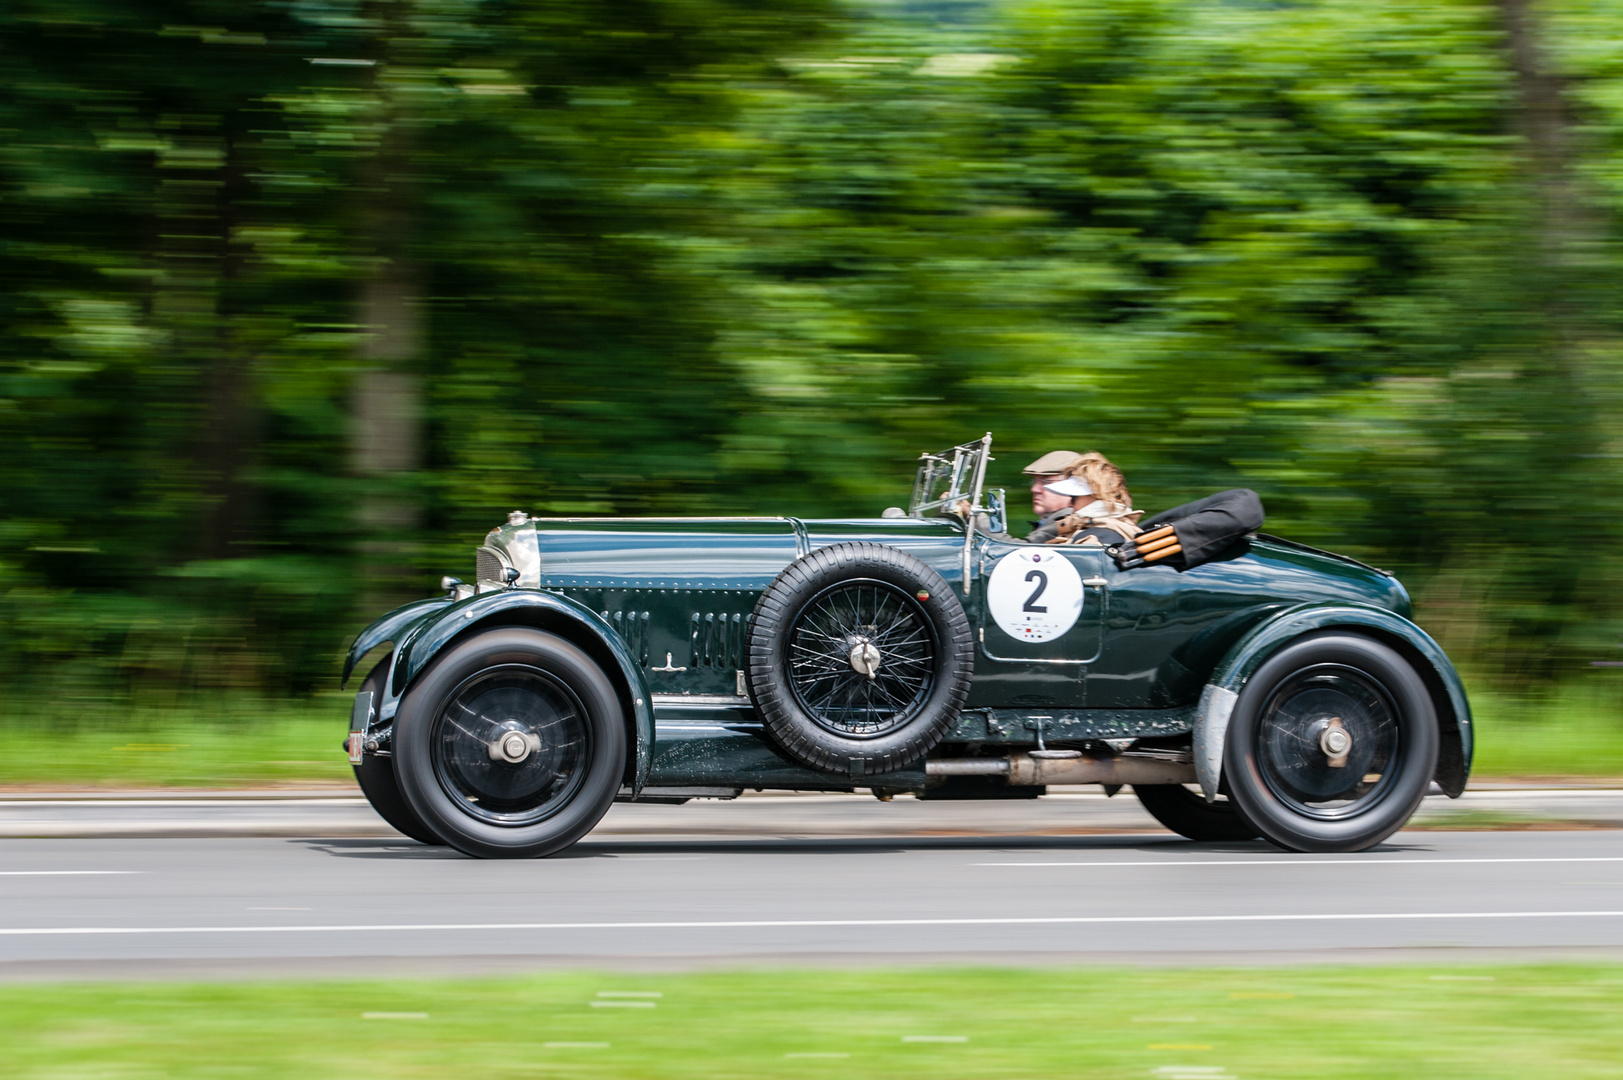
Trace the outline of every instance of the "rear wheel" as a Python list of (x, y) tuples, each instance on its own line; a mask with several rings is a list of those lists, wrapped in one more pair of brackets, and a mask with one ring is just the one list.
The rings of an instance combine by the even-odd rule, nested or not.
[(1345, 631), (1325, 631), (1300, 638), (1263, 662), (1239, 696), (1225, 737), (1224, 773), (1239, 810), (1270, 840), (1291, 850), (1321, 852), (1359, 851), (1380, 843), (1402, 827), (1418, 807), (1435, 772), (1440, 745), (1435, 709), (1422, 678), (1402, 655), (1378, 641)]
[[(407, 804), (397, 782), (392, 758), (366, 754), (360, 763), (352, 766), (357, 781), (368, 801), (377, 813), (391, 826), (408, 837), (426, 845), (441, 846), (445, 843), (437, 837)], [(375, 666), (362, 682), (359, 690), (373, 692), (373, 702), (381, 701), (391, 659), (387, 657)]]
[(612, 803), (620, 785), (627, 755), (623, 711), (614, 685), (586, 653), (560, 637), (528, 628), (501, 628), (473, 636), (437, 658), (402, 702), (394, 727), (395, 764), (404, 796), (416, 813), (448, 843), (471, 856), (496, 858), (531, 857), (550, 855), (573, 844), (593, 828)]
[(1133, 785), (1134, 794), (1149, 813), (1166, 828), (1191, 840), (1207, 842), (1244, 841), (1255, 839), (1261, 834), (1238, 813), (1233, 802), (1226, 799), (1208, 803), (1204, 796), (1182, 785)]

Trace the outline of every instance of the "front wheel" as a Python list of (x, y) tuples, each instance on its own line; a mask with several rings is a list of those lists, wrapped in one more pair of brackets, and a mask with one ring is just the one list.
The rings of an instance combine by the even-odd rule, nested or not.
[(1352, 852), (1373, 847), (1400, 829), (1418, 808), (1436, 769), (1440, 743), (1435, 708), (1422, 678), (1403, 656), (1378, 641), (1345, 631), (1324, 631), (1299, 638), (1262, 663), (1238, 697), (1226, 735), (1224, 764), (1229, 790), (1241, 813), (1269, 839), (1287, 849), (1314, 852)]
[(476, 634), (437, 658), (402, 702), (394, 726), (394, 761), (401, 788), (413, 810), (447, 843), (477, 858), (518, 858), (550, 855), (570, 846), (591, 830), (608, 810), (620, 786), (627, 754), (624, 715), (615, 686), (587, 654), (561, 637), (528, 628), (502, 628)]

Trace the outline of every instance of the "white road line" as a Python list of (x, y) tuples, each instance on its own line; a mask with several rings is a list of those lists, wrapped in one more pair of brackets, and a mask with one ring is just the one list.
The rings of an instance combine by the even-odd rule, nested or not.
[(9, 870), (0, 872), (0, 876), (77, 876), (100, 875), (123, 875), (144, 873), (143, 871), (123, 870), (30, 870), (22, 871)]
[(1603, 918), (1623, 917), (1623, 910), (1575, 910), (1567, 911), (1236, 914), (1224, 915), (997, 917), (889, 919), (814, 919), (610, 922), (390, 924), (347, 924), (252, 926), (154, 927), (68, 927), (0, 928), (0, 936), (38, 936), (257, 933), (479, 931), (533, 930), (538, 931), (582, 930), (812, 928), (1063, 925), (1282, 922)]
[(1456, 864), (1582, 863), (1600, 863), (1623, 862), (1623, 856), (1611, 857), (1496, 857), (1474, 858), (1370, 858), (1300, 859), (1284, 855), (1267, 859), (1129, 861), (1041, 861), (977, 862), (968, 865), (987, 867), (1147, 867), (1272, 865), (1277, 866), (1327, 865), (1364, 867), (1369, 866)]

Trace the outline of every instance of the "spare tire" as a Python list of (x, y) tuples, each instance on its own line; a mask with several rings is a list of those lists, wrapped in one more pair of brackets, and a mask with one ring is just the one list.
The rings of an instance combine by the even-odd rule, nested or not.
[(882, 544), (861, 542), (825, 546), (791, 565), (765, 590), (754, 608), (749, 631), (748, 688), (770, 734), (788, 756), (810, 767), (856, 777), (894, 771), (918, 761), (946, 735), (966, 700), (973, 672), (973, 637), (961, 604), (941, 576), (917, 558)]

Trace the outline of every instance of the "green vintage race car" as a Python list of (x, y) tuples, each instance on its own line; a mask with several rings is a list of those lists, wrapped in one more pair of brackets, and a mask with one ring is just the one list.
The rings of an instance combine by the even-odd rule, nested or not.
[(984, 489), (991, 436), (921, 459), (910, 507), (870, 519), (720, 518), (534, 518), (516, 511), (477, 548), (474, 583), (444, 578), (445, 596), (406, 605), (371, 624), (351, 646), (344, 681), (373, 650), (389, 645), (356, 694), (346, 746), (362, 789), (383, 818), (409, 836), (484, 857), (535, 857), (560, 852), (590, 831), (616, 799), (672, 802), (766, 789), (915, 793), (924, 799), (1021, 797), (1063, 784), (1127, 785), (1168, 828), (1198, 841), (1264, 838), (1294, 851), (1355, 851), (1375, 845), (1404, 825), (1429, 790), (1458, 796), (1469, 774), (1473, 733), (1464, 689), (1443, 650), (1411, 620), (1408, 594), (1390, 574), (1340, 556), (1248, 530), (1225, 537), (1190, 516), (1152, 520), (1203, 556), (1153, 560), (1116, 547), (1024, 544), (1005, 535), (1003, 493)]

